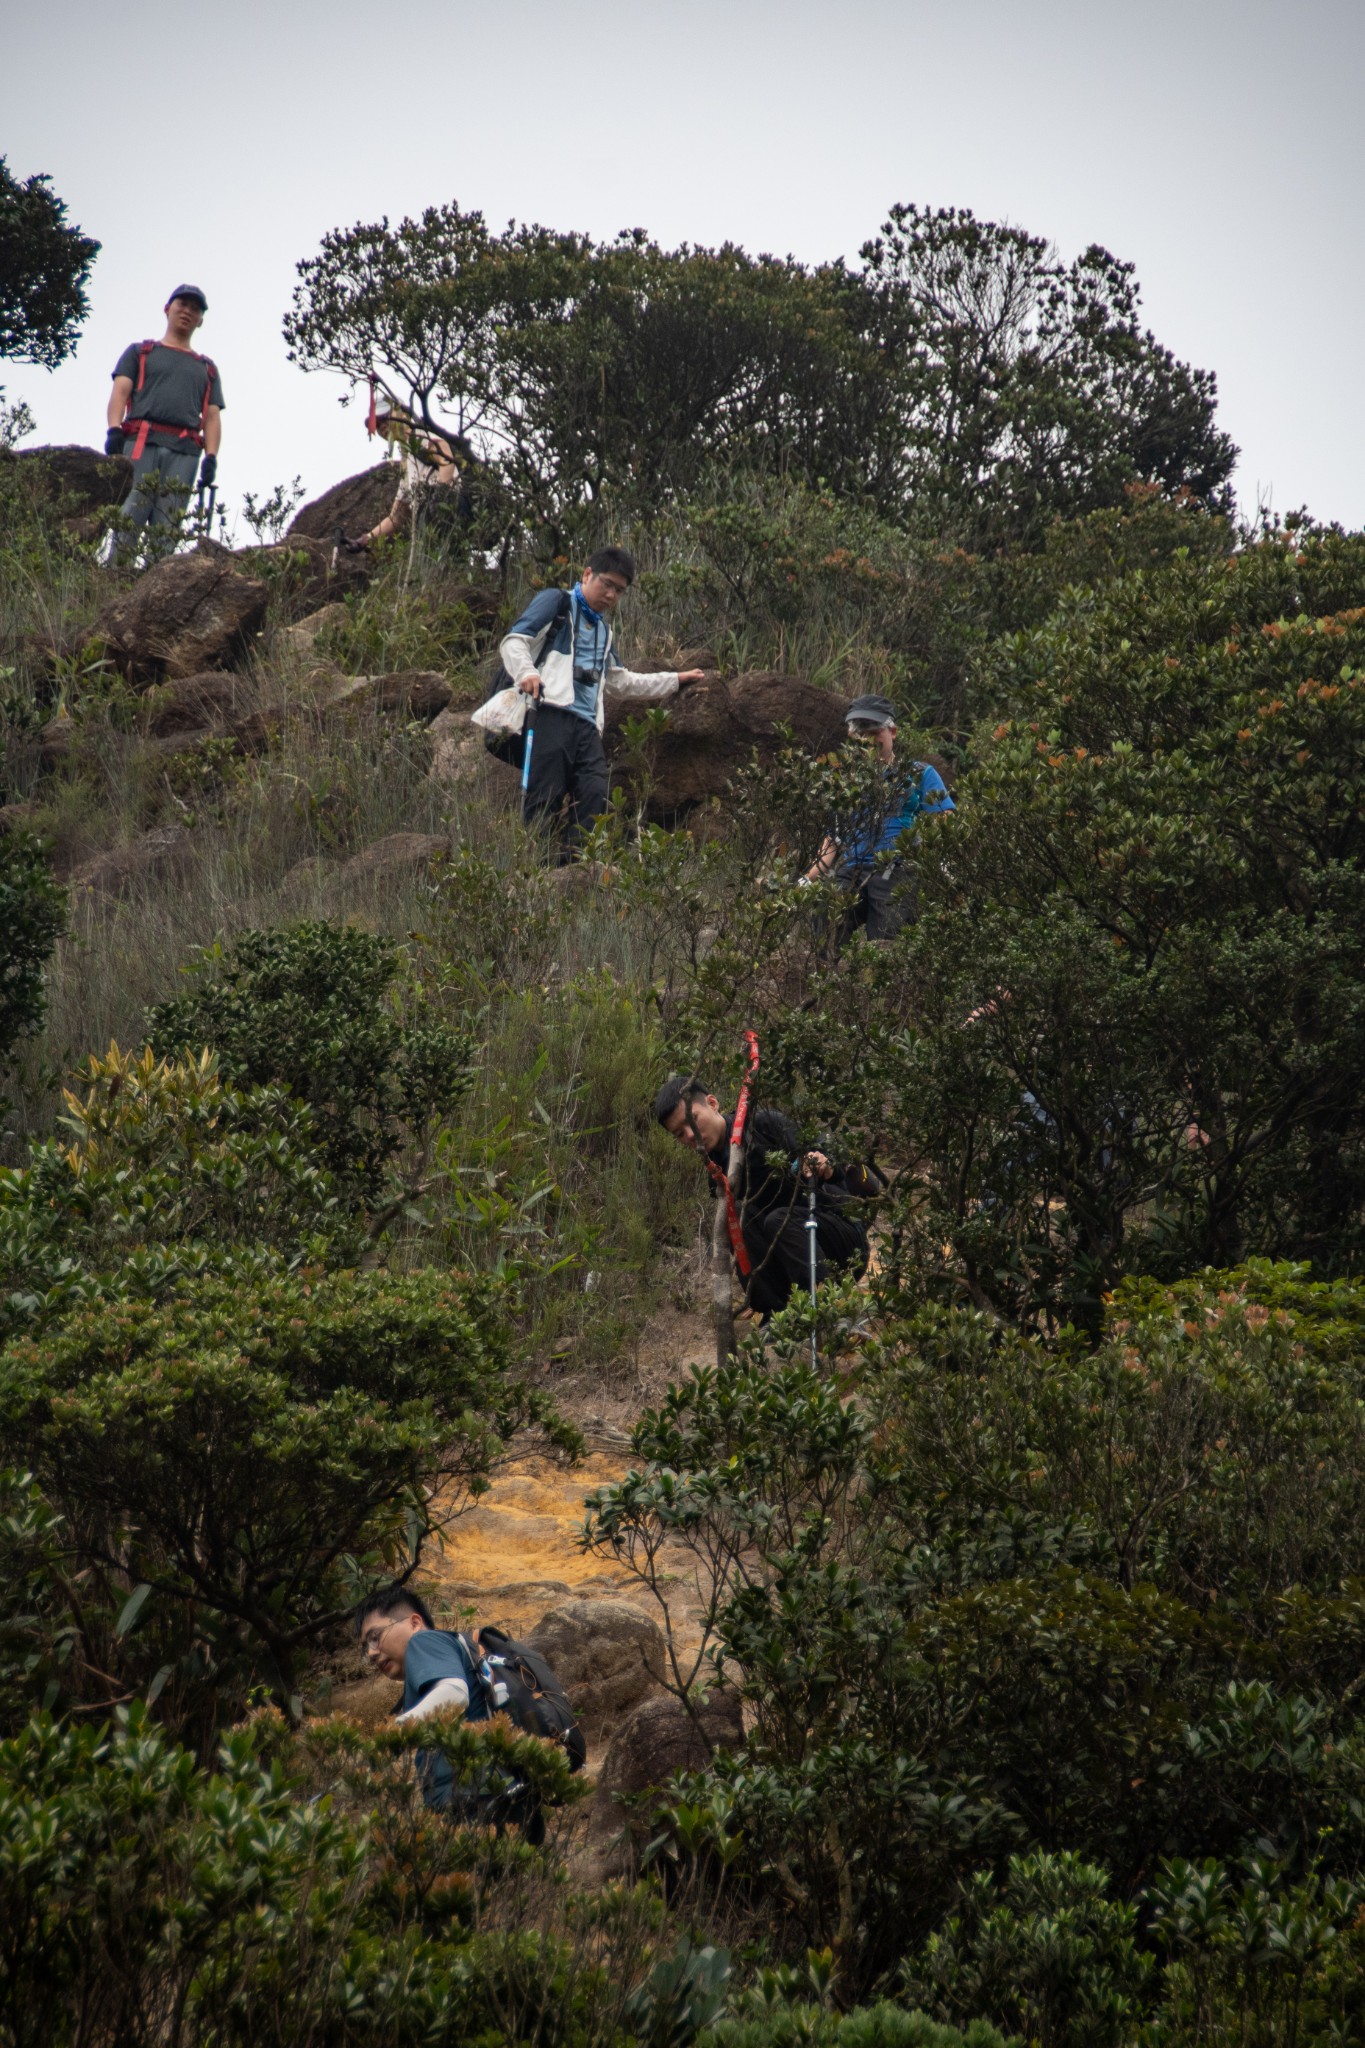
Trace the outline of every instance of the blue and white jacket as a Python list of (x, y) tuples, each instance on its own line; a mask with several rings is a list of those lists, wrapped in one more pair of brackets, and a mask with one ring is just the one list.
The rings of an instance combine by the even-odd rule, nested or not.
[[(531, 672), (541, 676), (541, 703), (570, 708), (574, 701), (573, 645), (573, 609), (556, 618), (562, 599), (561, 590), (550, 588), (537, 593), (500, 644), (501, 662), (515, 684)], [(609, 694), (642, 702), (663, 702), (678, 694), (679, 683), (676, 671), (647, 674), (627, 670), (616, 655), (608, 626), (601, 687), (597, 695), (596, 722), (599, 732), (604, 722), (604, 698)]]

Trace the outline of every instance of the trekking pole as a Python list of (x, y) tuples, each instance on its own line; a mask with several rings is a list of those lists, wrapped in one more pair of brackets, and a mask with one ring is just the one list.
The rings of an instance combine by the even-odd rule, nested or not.
[(805, 1226), (808, 1242), (809, 1283), (813, 1318), (810, 1342), (812, 1366), (818, 1368), (817, 1336), (814, 1318), (818, 1282), (817, 1277), (818, 1246), (817, 1189), (813, 1178), (807, 1192), (807, 1217)]
[(521, 807), (523, 824), (526, 824), (527, 803), (533, 751), (535, 726), (539, 700), (538, 695), (531, 695), (524, 716), (523, 734), (524, 738), (521, 783)]

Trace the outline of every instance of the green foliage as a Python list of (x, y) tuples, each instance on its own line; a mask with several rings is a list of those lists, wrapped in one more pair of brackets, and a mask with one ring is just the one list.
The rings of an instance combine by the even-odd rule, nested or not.
[(284, 1701), (294, 1693), (301, 1656), (344, 1615), (365, 1585), (412, 1570), (428, 1541), (483, 1485), (490, 1466), (514, 1431), (540, 1419), (569, 1447), (577, 1440), (508, 1370), (505, 1302), (498, 1286), (428, 1272), (402, 1280), (379, 1274), (183, 1280), (160, 1301), (103, 1301), (73, 1313), (39, 1340), (21, 1339), (0, 1356), (0, 1411), (5, 1436), (63, 1520), (63, 1545), (89, 1581), (89, 1603), (116, 1615), (114, 1656), (133, 1683), (166, 1686), (166, 1709), (190, 1717), (262, 1680)]
[[(1125, 1271), (1178, 1274), (1256, 1253), (1347, 1271), (1359, 1256), (1365, 1200), (1365, 906), (1362, 867), (1365, 546), (1355, 537), (1303, 533), (1270, 537), (1236, 556), (1184, 548), (1090, 590), (1070, 589), (1040, 628), (998, 642), (975, 687), (1005, 713), (976, 729), (953, 816), (919, 821), (908, 853), (920, 915), (894, 943), (830, 959), (826, 935), (838, 894), (791, 886), (840, 799), (829, 767), (792, 754), (769, 776), (740, 782), (732, 810), (735, 866), (645, 842), (623, 880), (662, 909), (673, 1064), (722, 1072), (738, 1051), (737, 1011), (763, 1038), (765, 1087), (856, 1144), (906, 1162), (893, 1267), (908, 1284), (989, 1305), (1023, 1323), (1099, 1325), (1104, 1294)], [(1097, 526), (1088, 539), (1128, 559), (1131, 541)], [(688, 940), (701, 923), (713, 934), (703, 955)], [(927, 750), (906, 731), (902, 751)]]
[(66, 892), (54, 881), (39, 841), (27, 832), (0, 833), (0, 1071), (9, 1063), (17, 1040), (39, 1028), (44, 1012), (43, 970), (66, 924)]
[[(149, 1038), (164, 1052), (212, 1047), (228, 1080), (244, 1087), (282, 1085), (313, 1109), (326, 1164), (340, 1190), (371, 1209), (393, 1193), (391, 1177), (402, 1147), (423, 1144), (437, 1116), (453, 1104), (465, 1083), (470, 1050), (468, 1039), (413, 1007), (413, 993), (399, 982), (401, 955), (396, 944), (350, 926), (318, 921), (245, 933), (228, 948), (212, 947), (194, 964), (192, 992), (152, 1010), (148, 1022)], [(397, 1201), (410, 1191), (400, 1182)]]
[(101, 245), (66, 223), (66, 206), (50, 189), (50, 179), (42, 174), (18, 181), (0, 156), (0, 358), (30, 362), (52, 370), (72, 353), (88, 308), (85, 287), (89, 269)]
[[(322, 1726), (305, 1746), (287, 1744), (269, 1718), (227, 1736), (210, 1770), (158, 1732), (136, 1706), (112, 1728), (77, 1728), (38, 1717), (0, 1749), (0, 2036), (6, 2048), (70, 2048), (97, 2038), (148, 2047), (167, 2039), (167, 2014), (186, 2048), (295, 2048), (303, 2040), (355, 2045), (381, 2036), (401, 2048), (417, 2048), (448, 2032), (489, 2042), (550, 2038), (580, 2048), (620, 2039), (614, 2021), (623, 1994), (603, 1964), (577, 1963), (561, 1928), (546, 1934), (513, 1899), (497, 1923), (478, 1928), (482, 1903), (540, 1865), (531, 1852), (423, 1814), (413, 1788), (411, 1731), (372, 1742)], [(513, 1735), (502, 1723), (478, 1731), (447, 1724), (420, 1737), (447, 1752), (462, 1787), (514, 1774), (555, 1797), (563, 1768), (547, 1745)], [(330, 1754), (331, 1784), (319, 1786), (314, 1772)]]
[(344, 1262), (360, 1241), (320, 1157), (321, 1138), (311, 1112), (278, 1088), (231, 1089), (222, 1082), (214, 1053), (167, 1063), (150, 1052), (124, 1054), (114, 1045), (106, 1057), (93, 1056), (78, 1078), (85, 1092), (66, 1094), (68, 1142), (35, 1143), (24, 1168), (0, 1171), (0, 1334), (49, 1322), (78, 1304), (113, 1295), (161, 1296), (189, 1276), (225, 1270), (240, 1274), (329, 1257)]
[(962, 1904), (907, 1968), (905, 1995), (944, 2018), (962, 2019), (983, 2011), (1037, 2048), (1119, 2048), (1130, 2039), (1147, 2001), (1156, 1959), (1138, 1948), (1136, 1909), (1109, 1898), (1107, 1872), (1065, 1854), (1010, 1858), (1002, 1886), (984, 1871), (974, 1876)]
[(1219, 497), (1236, 452), (1213, 427), (1214, 380), (1177, 362), (1139, 327), (1132, 270), (1096, 248), (1065, 270), (1036, 238), (962, 214), (897, 207), (857, 272), (838, 262), (812, 268), (727, 246), (664, 251), (639, 230), (607, 243), (521, 224), (491, 236), (481, 215), (450, 206), (326, 235), (319, 256), (305, 260), (284, 330), (293, 361), (362, 381), (375, 369), (408, 391), (430, 425), (433, 400), (455, 410), (456, 429), (484, 451), (524, 522), (552, 553), (571, 536), (593, 537), (603, 508), (646, 514), (694, 487), (709, 464), (738, 462), (874, 504), (881, 515), (991, 545), (1038, 537), (1048, 521), (1116, 502), (1134, 480)]
[[(1365, 1360), (1360, 1287), (1259, 1265), (1164, 1292), (1148, 1281), (1120, 1293), (1100, 1348), (1043, 1347), (976, 1316), (931, 1311), (867, 1334), (832, 1293), (822, 1322), (824, 1373), (808, 1361), (804, 1312), (776, 1325), (767, 1352), (688, 1376), (636, 1430), (637, 1470), (594, 1500), (588, 1540), (654, 1593), (669, 1624), (680, 1547), (700, 1574), (708, 1640), (695, 1667), (677, 1658), (676, 1684), (734, 1683), (745, 1701), (747, 1743), (679, 1791), (668, 1823), (687, 1855), (715, 1854), (731, 1884), (759, 1888), (796, 1947), (832, 1947), (844, 1997), (867, 1995), (915, 1944), (941, 1936), (913, 1982), (920, 2002), (936, 1967), (963, 1995), (943, 2016), (980, 2011), (1002, 2026), (1042, 2026), (1009, 1999), (1049, 2002), (1051, 2039), (1122, 2038), (1143, 1971), (1124, 1946), (1132, 1925), (1079, 1865), (1024, 1862), (997, 1910), (970, 1874), (1014, 1853), (1104, 1865), (1122, 1902), (1165, 1856), (1266, 1859), (1295, 1882), (1355, 1882), (1365, 1859), (1365, 1731), (1355, 1701), (1365, 1607), (1365, 1528), (1357, 1482)], [(978, 1969), (1003, 1989), (967, 1994)], [(1038, 1914), (1071, 1928), (1044, 1935)]]
[(0, 1732), (11, 1730), (26, 1719), (36, 1699), (51, 1706), (75, 1646), (75, 1632), (68, 1593), (61, 1574), (61, 1525), (28, 1473), (0, 1467)]
[(701, 2036), (700, 2048), (1013, 2048), (991, 2024), (975, 2019), (962, 2029), (941, 2024), (919, 2011), (909, 2011), (888, 2002), (840, 2013), (820, 2006), (778, 2005), (758, 2017), (724, 2021)]
[(1133, 269), (1094, 244), (1066, 267), (1044, 241), (1018, 228), (979, 221), (967, 210), (895, 206), (880, 234), (863, 248), (874, 335), (889, 369), (906, 495), (928, 514), (932, 530), (978, 546), (1040, 539), (1047, 523), (1117, 502), (1125, 486), (1138, 480), (1225, 506), (1236, 448), (1213, 424), (1216, 382), (1208, 372), (1192, 371), (1140, 329)]

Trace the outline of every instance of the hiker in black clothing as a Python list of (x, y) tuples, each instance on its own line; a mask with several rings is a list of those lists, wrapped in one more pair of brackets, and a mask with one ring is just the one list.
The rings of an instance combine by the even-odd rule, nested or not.
[[(869, 1242), (864, 1224), (844, 1207), (849, 1199), (866, 1199), (882, 1192), (881, 1180), (868, 1168), (860, 1165), (836, 1166), (819, 1150), (803, 1150), (795, 1123), (780, 1111), (762, 1107), (749, 1114), (735, 1196), (743, 1240), (752, 1268), (747, 1285), (747, 1304), (766, 1318), (786, 1305), (793, 1289), (806, 1287), (811, 1273), (807, 1228), (808, 1196), (813, 1185), (816, 1192), (816, 1282), (821, 1284), (833, 1270), (856, 1275), (866, 1270)], [(702, 1155), (716, 1184), (725, 1181), (734, 1118), (725, 1116), (717, 1098), (696, 1078), (673, 1076), (663, 1085), (654, 1103), (654, 1117), (671, 1136)]]
[(190, 344), (208, 309), (205, 295), (197, 285), (178, 285), (165, 307), (167, 325), (161, 340), (130, 344), (115, 366), (107, 416), (106, 454), (128, 456), (134, 467), (133, 489), (122, 508), (123, 517), (136, 529), (171, 525), (181, 516), (197, 478), (205, 489), (215, 482), (224, 400), (219, 372), (211, 359), (194, 351)]

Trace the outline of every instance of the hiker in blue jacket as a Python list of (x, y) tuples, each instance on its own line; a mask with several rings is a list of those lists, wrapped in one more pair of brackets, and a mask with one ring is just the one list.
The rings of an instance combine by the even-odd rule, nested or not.
[(529, 823), (555, 817), (568, 797), (568, 814), (559, 849), (560, 865), (570, 860), (606, 806), (609, 778), (602, 737), (606, 693), (644, 703), (664, 702), (676, 695), (680, 685), (700, 679), (704, 671), (637, 673), (623, 667), (613, 648), (610, 620), (635, 576), (634, 560), (626, 549), (612, 546), (595, 551), (571, 593), (547, 588), (535, 596), (501, 643), (501, 662), (514, 685), (539, 702), (524, 815)]
[[(471, 1722), (490, 1718), (487, 1700), (459, 1636), (437, 1628), (422, 1598), (401, 1587), (374, 1594), (357, 1620), (361, 1646), (370, 1664), (391, 1680), (402, 1680), (405, 1690), (395, 1719), (406, 1725), (442, 1712), (458, 1712)], [(416, 1751), (417, 1772), (426, 1805), (443, 1812), (450, 1809), (453, 1790), (453, 1767), (438, 1751)]]
[(956, 809), (943, 779), (932, 765), (918, 760), (898, 765), (894, 756), (896, 728), (894, 707), (886, 697), (870, 693), (854, 700), (846, 714), (847, 731), (872, 747), (883, 765), (880, 794), (855, 817), (834, 825), (801, 883), (832, 879), (851, 899), (838, 938), (845, 938), (861, 926), (870, 940), (893, 938), (914, 912), (913, 884), (904, 869), (905, 839), (923, 815)]

